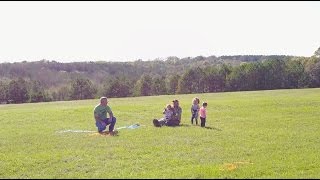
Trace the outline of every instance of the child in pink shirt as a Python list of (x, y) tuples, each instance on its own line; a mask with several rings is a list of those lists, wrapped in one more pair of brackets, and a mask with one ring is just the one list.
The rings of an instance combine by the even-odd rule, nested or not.
[(201, 125), (201, 127), (205, 127), (206, 117), (206, 111), (207, 103), (205, 102), (203, 102), (202, 106), (199, 111), (200, 115)]

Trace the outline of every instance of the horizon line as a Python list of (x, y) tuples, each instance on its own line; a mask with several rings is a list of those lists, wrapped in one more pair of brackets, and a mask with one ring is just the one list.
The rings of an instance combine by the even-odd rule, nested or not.
[(162, 60), (160, 61), (165, 61), (170, 57), (176, 57), (180, 59), (192, 58), (201, 57), (207, 58), (213, 56), (214, 56), (217, 58), (219, 58), (225, 56), (279, 56), (298, 57), (311, 57), (314, 55), (310, 56), (294, 55), (275, 54), (264, 55), (262, 54), (237, 54), (233, 55), (222, 55), (218, 56), (214, 55), (205, 56), (201, 55), (195, 56), (188, 56), (181, 58), (177, 56), (168, 56), (164, 58), (165, 57), (156, 57), (158, 58), (144, 60), (141, 58), (136, 59), (132, 60), (127, 60), (121, 61), (123, 60), (118, 61), (112, 60), (92, 60), (74, 61), (70, 61), (60, 62), (62, 61), (43, 58), (39, 60), (23, 60), (10, 62), (6, 61), (3, 61), (3, 63), (0, 59), (0, 64), (5, 63), (21, 63), (36, 62), (45, 61), (49, 62), (66, 63), (72, 63), (91, 62), (117, 62), (122, 63), (131, 62), (142, 61), (144, 62)]

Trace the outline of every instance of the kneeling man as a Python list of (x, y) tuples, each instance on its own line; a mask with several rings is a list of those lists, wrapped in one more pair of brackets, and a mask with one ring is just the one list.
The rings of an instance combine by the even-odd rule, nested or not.
[[(102, 133), (103, 130), (105, 130), (107, 125), (109, 125), (109, 134), (111, 135), (115, 135), (116, 131), (114, 131), (114, 127), (116, 123), (116, 119), (113, 115), (111, 108), (107, 105), (108, 103), (107, 97), (101, 97), (100, 100), (100, 104), (97, 105), (94, 109), (94, 116), (98, 130), (99, 133)], [(109, 118), (107, 118), (107, 113), (109, 114)]]

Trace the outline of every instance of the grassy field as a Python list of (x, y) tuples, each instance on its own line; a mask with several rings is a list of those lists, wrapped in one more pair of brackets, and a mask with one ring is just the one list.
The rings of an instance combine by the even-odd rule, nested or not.
[[(121, 129), (118, 136), (113, 137), (97, 135), (93, 133), (58, 133), (63, 130), (96, 130), (93, 118), (93, 109), (99, 100), (90, 100), (12, 105), (0, 105), (0, 178), (320, 178), (320, 89), (303, 89), (299, 90), (282, 90), (180, 95), (110, 99), (110, 105), (117, 119), (116, 127), (139, 123), (143, 126), (137, 129)], [(183, 110), (181, 127), (165, 127), (157, 128), (152, 126), (152, 119), (161, 117), (164, 106), (175, 98), (179, 99)], [(190, 120), (190, 110), (192, 98), (198, 96), (201, 101), (208, 101), (208, 109), (207, 128), (191, 125)]]

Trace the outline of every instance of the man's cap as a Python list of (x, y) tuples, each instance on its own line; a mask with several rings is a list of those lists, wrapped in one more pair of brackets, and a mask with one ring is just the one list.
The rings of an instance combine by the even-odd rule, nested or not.
[(171, 102), (180, 102), (176, 99), (175, 99)]

